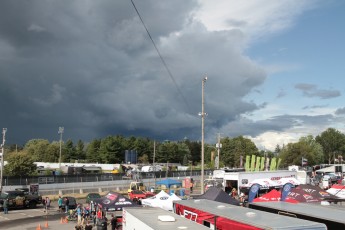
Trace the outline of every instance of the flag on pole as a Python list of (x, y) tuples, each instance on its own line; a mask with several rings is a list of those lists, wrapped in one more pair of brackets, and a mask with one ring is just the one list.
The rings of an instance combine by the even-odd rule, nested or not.
[(304, 166), (308, 165), (308, 159), (307, 159), (303, 157), (302, 158), (302, 166)]

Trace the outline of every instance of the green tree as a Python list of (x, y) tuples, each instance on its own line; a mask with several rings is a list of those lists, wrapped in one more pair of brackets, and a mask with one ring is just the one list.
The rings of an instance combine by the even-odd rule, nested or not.
[(99, 155), (99, 152), (101, 141), (100, 139), (94, 139), (87, 145), (86, 150), (86, 158), (88, 162), (96, 163), (101, 162), (101, 159)]
[(7, 165), (5, 165), (4, 170), (4, 174), (10, 176), (28, 176), (36, 173), (36, 168), (37, 168), (33, 160), (30, 156), (26, 151), (20, 151), (19, 153), (13, 154), (10, 155), (7, 160)]
[(232, 167), (240, 167), (240, 162), (242, 156), (243, 159), (243, 164), (246, 157), (246, 155), (259, 155), (259, 152), (257, 148), (253, 142), (249, 139), (242, 136), (238, 136), (238, 137), (232, 139), (228, 137), (221, 139), (222, 147), (220, 156), (220, 160), (225, 166)]
[(333, 128), (328, 128), (327, 130), (323, 132), (315, 138), (318, 143), (320, 143), (323, 148), (324, 156), (325, 160), (327, 160), (329, 164), (336, 161), (334, 160), (340, 155), (344, 157), (345, 143), (345, 135), (343, 134), (339, 131)]
[(34, 161), (47, 162), (49, 162), (50, 157), (48, 152), (47, 151), (48, 148), (50, 144), (48, 140), (40, 139), (32, 139), (25, 144), (24, 149), (31, 157)]
[(318, 164), (324, 160), (323, 155), (322, 146), (310, 135), (305, 137), (301, 137), (297, 143), (290, 143), (283, 147), (279, 156), (282, 160), (282, 167), (286, 167), (290, 165), (301, 165), (302, 163), (302, 157), (307, 159), (308, 160), (308, 164), (311, 165)]
[(86, 159), (86, 153), (84, 149), (85, 148), (84, 143), (82, 140), (78, 140), (76, 147), (76, 155), (77, 159), (82, 159), (82, 160)]

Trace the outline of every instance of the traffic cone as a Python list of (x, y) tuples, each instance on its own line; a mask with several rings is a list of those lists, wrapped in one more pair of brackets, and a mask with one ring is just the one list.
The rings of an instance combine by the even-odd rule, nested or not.
[(62, 225), (64, 222), (64, 220), (62, 216), (60, 222)]
[(68, 223), (68, 217), (65, 217), (65, 223)]
[(50, 227), (48, 225), (48, 221), (46, 221), (44, 227), (46, 228)]
[(36, 229), (37, 230), (42, 230), (41, 225), (39, 223), (38, 226)]

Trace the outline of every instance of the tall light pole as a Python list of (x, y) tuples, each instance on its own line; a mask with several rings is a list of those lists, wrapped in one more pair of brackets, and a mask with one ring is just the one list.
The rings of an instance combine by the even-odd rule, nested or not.
[(220, 149), (222, 148), (222, 144), (220, 142), (220, 133), (218, 133), (218, 137), (216, 146), (217, 150), (218, 160), (217, 169), (221, 168), (220, 167)]
[(2, 184), (3, 178), (4, 162), (4, 149), (5, 141), (5, 137), (7, 130), (7, 128), (3, 128), (2, 135), (3, 133), (3, 140), (1, 146), (1, 162), (0, 175), (1, 173), (0, 178), (0, 191), (2, 191), (3, 183)]
[(204, 121), (206, 114), (204, 110), (204, 89), (205, 83), (207, 79), (207, 76), (202, 79), (202, 112), (198, 114), (201, 115), (202, 123), (202, 132), (201, 149), (201, 194), (205, 193), (204, 192)]
[(59, 127), (58, 135), (59, 133), (60, 135), (60, 146), (59, 161), (59, 167), (61, 170), (61, 164), (62, 150), (62, 135), (64, 131), (64, 127)]

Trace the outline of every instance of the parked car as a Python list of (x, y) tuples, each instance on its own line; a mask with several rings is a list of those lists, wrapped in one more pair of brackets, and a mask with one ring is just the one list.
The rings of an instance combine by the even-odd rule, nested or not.
[(86, 203), (90, 203), (90, 201), (98, 198), (101, 198), (101, 195), (98, 193), (89, 193), (88, 195), (87, 193), (86, 199)]
[[(69, 209), (76, 209), (77, 205), (77, 202), (75, 198), (70, 196), (67, 196), (67, 197), (69, 201)], [(63, 201), (63, 207), (61, 208), (65, 209), (65, 206), (66, 196), (64, 197), (62, 197)]]

